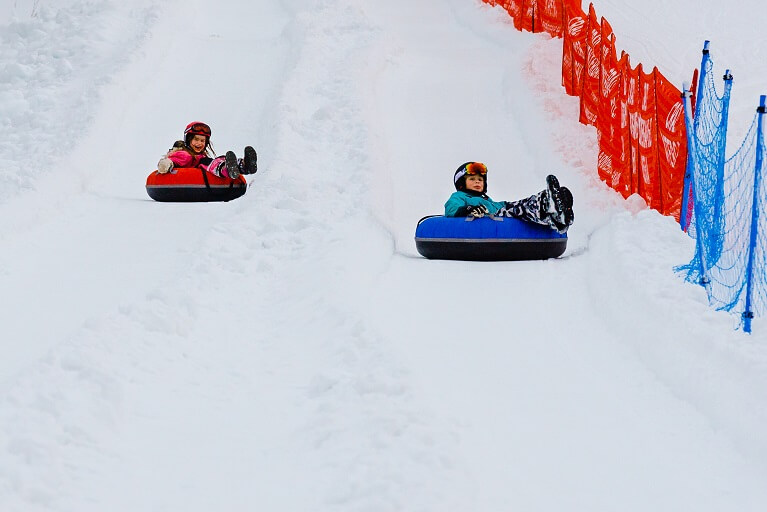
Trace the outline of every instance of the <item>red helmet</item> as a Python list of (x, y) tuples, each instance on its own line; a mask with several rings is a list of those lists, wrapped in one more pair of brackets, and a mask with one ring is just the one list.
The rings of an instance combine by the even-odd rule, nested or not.
[(204, 136), (209, 140), (211, 136), (211, 131), (210, 127), (206, 124), (201, 122), (193, 122), (188, 124), (184, 132), (184, 138), (187, 144), (193, 135), (200, 135)]

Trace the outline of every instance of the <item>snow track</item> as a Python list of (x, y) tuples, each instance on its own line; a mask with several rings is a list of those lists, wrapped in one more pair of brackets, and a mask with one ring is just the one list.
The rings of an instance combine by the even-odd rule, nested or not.
[[(81, 45), (114, 66), (77, 79), (94, 79), (92, 110), (50, 110), (51, 127), (67, 122), (88, 127), (55, 171), (0, 180), (0, 285), (7, 291), (2, 310), (4, 359), (0, 366), (0, 509), (4, 512), (180, 510), (390, 511), (617, 510), (761, 511), (767, 500), (765, 488), (765, 347), (732, 331), (729, 317), (709, 311), (699, 290), (675, 281), (670, 266), (684, 261), (692, 247), (670, 220), (617, 197), (592, 177), (594, 135), (577, 123), (577, 104), (556, 88), (558, 58), (554, 41), (514, 31), (503, 12), (468, 0), (373, 2), (314, 0), (192, 2), (148, 3), (124, 25), (124, 41), (144, 41), (139, 50), (114, 38), (123, 56), (70, 34), (56, 44), (72, 63)], [(556, 261), (481, 264), (424, 260), (416, 256), (412, 236), (418, 217), (439, 211), (450, 192), (453, 169), (471, 158), (489, 163), (491, 196), (508, 200), (537, 191), (552, 170), (576, 192), (576, 222), (565, 257)], [(142, 186), (147, 173), (187, 121), (209, 121), (218, 153), (252, 144), (259, 150), (259, 168), (245, 197), (223, 204), (162, 204), (149, 201)], [(73, 18), (75, 27), (98, 18), (108, 28), (123, 18), (118, 6), (73, 2), (48, 20)], [(18, 131), (22, 144), (57, 138), (43, 123)], [(31, 25), (0, 27), (0, 36), (39, 44)], [(10, 177), (24, 160), (13, 150), (0, 146)], [(64, 93), (53, 83), (42, 81), (35, 90), (47, 102)], [(20, 96), (19, 75), (0, 82), (0, 92)], [(672, 310), (703, 321), (686, 328)], [(80, 87), (70, 75), (61, 89)], [(15, 58), (0, 52), (0, 67)]]

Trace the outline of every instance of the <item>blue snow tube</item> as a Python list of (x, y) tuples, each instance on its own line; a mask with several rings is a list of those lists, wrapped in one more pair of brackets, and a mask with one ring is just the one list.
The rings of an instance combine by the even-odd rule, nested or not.
[(416, 248), (421, 255), (429, 259), (466, 260), (479, 261), (522, 260), (538, 260), (558, 257), (564, 253), (567, 243), (567, 235), (559, 233), (549, 227), (507, 217), (485, 217), (472, 220), (468, 217), (449, 217), (433, 215), (422, 218), (417, 225), (415, 236)]

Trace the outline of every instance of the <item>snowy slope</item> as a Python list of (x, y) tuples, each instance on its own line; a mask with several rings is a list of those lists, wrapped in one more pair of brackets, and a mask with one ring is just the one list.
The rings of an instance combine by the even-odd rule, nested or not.
[[(2, 77), (0, 122), (15, 134), (0, 145), (0, 284), (3, 296), (0, 382), (0, 511), (206, 510), (763, 510), (766, 503), (767, 335), (756, 321), (752, 337), (733, 330), (734, 319), (708, 309), (703, 291), (679, 281), (670, 268), (691, 258), (693, 243), (668, 219), (606, 189), (595, 177), (595, 134), (577, 123), (577, 103), (559, 88), (559, 44), (545, 36), (517, 33), (504, 12), (472, 0), (364, 2), (341, 0), (122, 2), (0, 2), (8, 17), (0, 27)], [(456, 166), (473, 158), (489, 164), (489, 191), (495, 199), (512, 199), (536, 192), (552, 170), (575, 192), (576, 220), (565, 256), (553, 262), (483, 263), (426, 261), (417, 255), (412, 238), (418, 218), (441, 210)], [(256, 145), (260, 168), (243, 199), (223, 204), (162, 204), (149, 201), (142, 185), (155, 162), (191, 119), (210, 122), (217, 151)], [(700, 58), (691, 51), (674, 56), (669, 48), (714, 36), (668, 30), (665, 24), (642, 23), (645, 33), (627, 21), (651, 17), (652, 8), (607, 1), (596, 10), (608, 18), (631, 54), (687, 77)], [(758, 66), (743, 75), (752, 95), (758, 95)], [(702, 27), (714, 27), (717, 5), (700, 13)]]

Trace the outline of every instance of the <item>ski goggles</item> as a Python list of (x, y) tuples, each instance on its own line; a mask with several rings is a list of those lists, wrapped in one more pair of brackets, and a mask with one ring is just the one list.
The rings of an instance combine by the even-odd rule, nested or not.
[(209, 126), (203, 123), (197, 123), (193, 124), (187, 128), (186, 133), (196, 135), (202, 135), (207, 137), (211, 137), (211, 130)]
[(466, 175), (479, 175), (484, 177), (487, 173), (487, 169), (486, 165), (480, 162), (472, 162), (467, 164), (459, 171), (455, 174), (454, 178), (454, 182), (457, 183), (459, 179), (460, 179)]
[(471, 162), (466, 166), (465, 171), (465, 175), (480, 175), (485, 176), (487, 173), (487, 169), (486, 165), (480, 162)]

